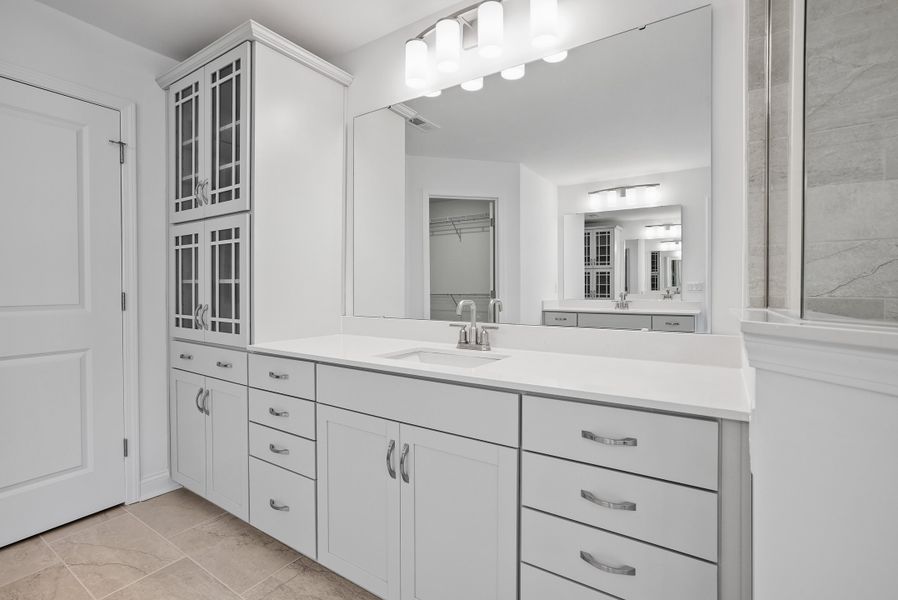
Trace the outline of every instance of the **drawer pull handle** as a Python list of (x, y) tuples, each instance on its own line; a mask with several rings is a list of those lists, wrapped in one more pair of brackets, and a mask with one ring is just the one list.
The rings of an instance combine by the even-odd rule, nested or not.
[(193, 355), (186, 353), (181, 353), (180, 355), (179, 353), (179, 358), (183, 360), (193, 360)]
[(678, 322), (665, 321), (665, 325), (668, 326), (680, 326), (680, 323)]
[(627, 566), (615, 567), (602, 563), (594, 558), (590, 553), (580, 550), (580, 558), (585, 562), (597, 569), (603, 572), (616, 575), (635, 576), (636, 574), (636, 567)]
[(274, 444), (269, 444), (269, 448), (270, 452), (281, 455), (289, 455), (290, 453), (289, 449), (279, 447)]
[(232, 363), (228, 362), (217, 361), (215, 366), (222, 368), (232, 368)]
[(203, 394), (204, 390), (201, 386), (196, 394), (195, 401), (195, 405), (198, 410), (201, 414), (204, 414), (204, 410), (200, 403), (200, 396)]
[(284, 373), (277, 373), (273, 371), (269, 371), (269, 377), (278, 380), (284, 380), (288, 379), (288, 374)]
[(281, 417), (285, 418), (289, 417), (289, 411), (284, 410), (280, 410), (270, 407), (268, 410), (269, 414), (276, 417)]
[(290, 506), (276, 502), (274, 499), (269, 499), (269, 507), (277, 511), (288, 512), (290, 511)]
[(637, 446), (637, 439), (632, 437), (620, 438), (608, 438), (593, 433), (589, 431), (583, 430), (581, 434), (583, 438), (592, 441), (609, 446), (622, 446), (633, 447)]
[(627, 501), (623, 502), (613, 502), (602, 499), (596, 496), (592, 493), (586, 490), (581, 490), (580, 494), (582, 498), (590, 502), (599, 506), (613, 510), (636, 511), (636, 503)]
[(409, 474), (407, 468), (407, 460), (409, 452), (409, 445), (404, 443), (402, 450), (400, 461), (400, 472), (402, 479), (406, 483), (410, 483)]
[(390, 440), (388, 446), (386, 454), (386, 463), (389, 476), (393, 479), (396, 479), (396, 472), (393, 466), (393, 462), (392, 458), (395, 447), (395, 440)]

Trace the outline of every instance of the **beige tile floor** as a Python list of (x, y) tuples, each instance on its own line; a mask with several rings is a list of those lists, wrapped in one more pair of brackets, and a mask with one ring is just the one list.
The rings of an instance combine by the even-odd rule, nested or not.
[(181, 489), (138, 504), (114, 508), (0, 549), (0, 600), (377, 600), (374, 596), (186, 490)]

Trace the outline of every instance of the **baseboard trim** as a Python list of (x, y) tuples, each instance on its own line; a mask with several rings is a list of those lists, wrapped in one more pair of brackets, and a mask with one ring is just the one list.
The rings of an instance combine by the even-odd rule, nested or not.
[(143, 501), (177, 489), (182, 486), (172, 480), (168, 471), (164, 471), (142, 479), (140, 483), (139, 500)]

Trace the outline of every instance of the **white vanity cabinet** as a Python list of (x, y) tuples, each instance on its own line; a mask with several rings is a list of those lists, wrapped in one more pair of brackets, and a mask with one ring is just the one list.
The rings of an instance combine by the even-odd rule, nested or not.
[(247, 388), (243, 385), (221, 380), (198, 373), (171, 369), (170, 387), (171, 477), (177, 482), (244, 520), (248, 520), (248, 467), (246, 434), (247, 412)]
[[(438, 431), (459, 428), (457, 404), (465, 404), (468, 396), (485, 401), (482, 412), (486, 415), (503, 413), (512, 426), (518, 422), (518, 397), (513, 394), (318, 365), (318, 446), (319, 562), (387, 600), (427, 600), (434, 597), (479, 600), (513, 600), (517, 598), (517, 559), (518, 449), (487, 441)], [(344, 410), (366, 402), (368, 415)], [(394, 420), (401, 413), (412, 423)]]

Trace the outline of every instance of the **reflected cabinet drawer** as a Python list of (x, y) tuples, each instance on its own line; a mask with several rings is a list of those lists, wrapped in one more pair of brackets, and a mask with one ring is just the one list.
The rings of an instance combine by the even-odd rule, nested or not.
[(714, 421), (666, 415), (613, 407), (524, 395), (522, 406), (522, 449), (709, 489), (718, 490), (718, 423)]
[(256, 424), (250, 422), (249, 429), (249, 454), (261, 459), (310, 478), (315, 478), (315, 442)]
[(247, 353), (241, 351), (178, 341), (172, 341), (170, 347), (170, 359), (172, 367), (240, 384), (247, 385)]
[(315, 412), (315, 403), (310, 401), (256, 389), (249, 388), (249, 420), (262, 425), (306, 438), (314, 440), (316, 431)]
[(552, 326), (577, 327), (578, 323), (577, 313), (563, 312), (551, 312), (547, 311), (543, 313), (543, 325)]
[(617, 329), (634, 330), (651, 329), (652, 325), (652, 315), (628, 314), (594, 313), (579, 313), (578, 318), (578, 326), (584, 328), (594, 328)]
[(607, 469), (525, 452), (522, 457), (522, 505), (705, 559), (716, 563), (718, 544), (718, 517), (716, 493)]
[(316, 546), (316, 489), (314, 481), (252, 457), (250, 457), (250, 524), (296, 550), (314, 559), (317, 555)]
[(682, 332), (695, 333), (695, 316), (663, 315), (652, 315), (652, 330), (657, 331)]
[(249, 354), (249, 386), (315, 401), (315, 366), (312, 362), (275, 357), (257, 354)]
[(609, 594), (630, 600), (713, 600), (717, 598), (717, 565), (570, 521), (525, 508), (522, 512), (521, 537), (521, 560), (527, 563)]

